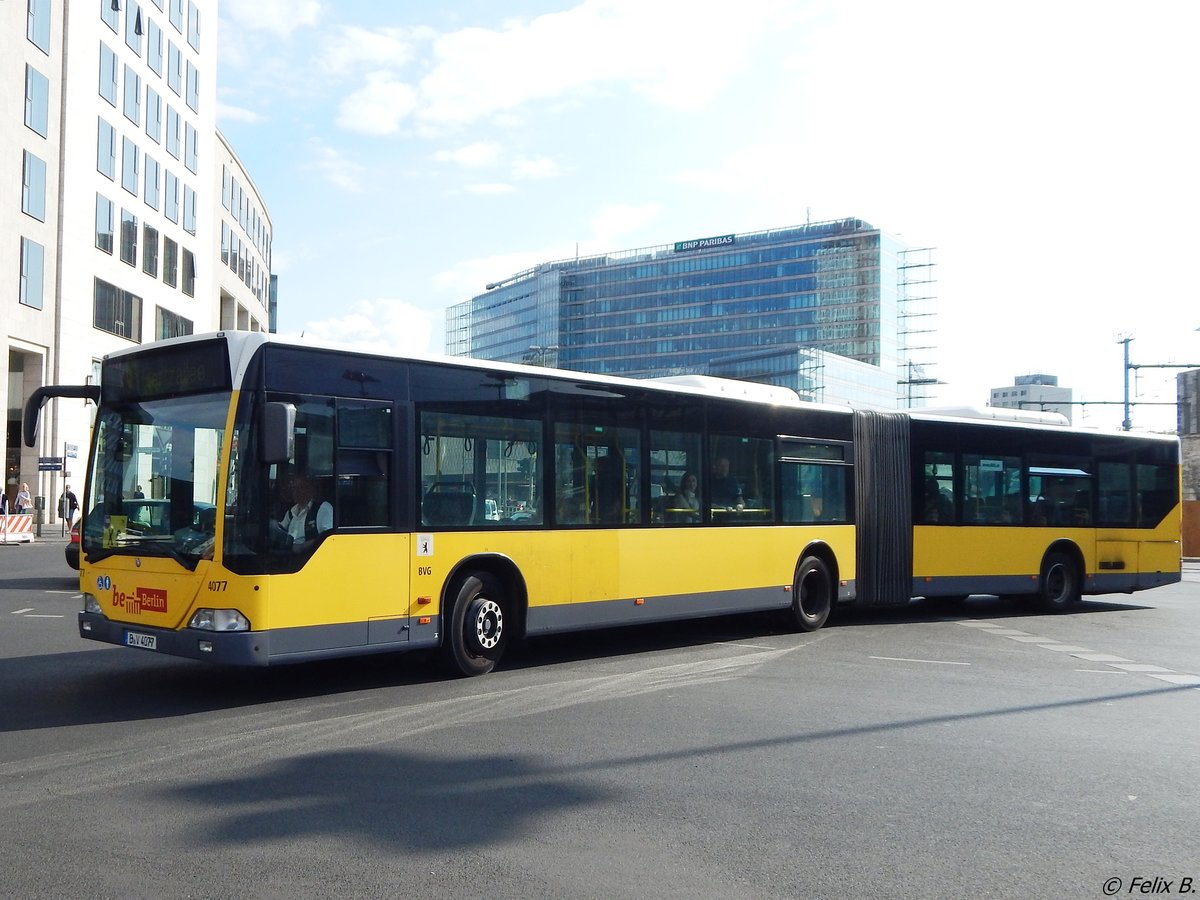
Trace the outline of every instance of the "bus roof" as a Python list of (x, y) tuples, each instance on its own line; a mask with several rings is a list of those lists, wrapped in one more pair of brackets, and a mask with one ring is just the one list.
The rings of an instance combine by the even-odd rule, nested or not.
[(227, 343), (235, 384), (239, 384), (254, 354), (266, 344), (321, 350), (402, 361), (418, 362), (507, 373), (529, 377), (568, 379), (579, 383), (653, 390), (670, 393), (726, 398), (749, 402), (850, 414), (850, 407), (804, 402), (789, 388), (739, 380), (695, 375), (640, 379), (589, 373), (539, 366), (442, 355), (417, 353), (389, 354), (362, 349), (349, 344), (304, 338), (286, 337), (264, 332), (221, 331), (173, 338), (110, 353), (105, 358), (114, 358), (149, 349), (219, 338)]

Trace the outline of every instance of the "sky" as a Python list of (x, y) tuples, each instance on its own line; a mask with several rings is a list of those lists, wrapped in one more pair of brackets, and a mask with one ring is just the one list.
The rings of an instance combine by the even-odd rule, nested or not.
[(1200, 364), (1200, 294), (1194, 272), (1200, 235), (1200, 129), (1196, 124), (1200, 3), (1054, 0), (983, 5), (952, 0), (737, 0), (442, 0), (438, 4), (357, 0), (219, 0), (218, 122), (266, 201), (273, 227), (273, 273), (279, 276), (279, 331), (393, 352), (444, 352), (445, 309), (538, 262), (846, 217), (862, 218), (914, 247), (934, 248), (937, 305), (933, 405), (980, 405), (1017, 375), (1047, 372), (1075, 391), (1077, 424), (1109, 429), (1121, 424), (1125, 380), (1122, 339), (1129, 336), (1134, 427), (1172, 430), (1174, 390), (1176, 365)]

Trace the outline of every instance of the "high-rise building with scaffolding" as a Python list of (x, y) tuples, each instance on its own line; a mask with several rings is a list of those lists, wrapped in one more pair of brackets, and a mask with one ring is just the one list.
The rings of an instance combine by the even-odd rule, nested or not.
[(918, 356), (931, 348), (934, 261), (930, 249), (914, 250), (860, 219), (843, 219), (782, 229), (685, 240), (669, 245), (545, 263), (490, 284), (485, 292), (448, 310), (446, 346), (450, 354), (633, 377), (703, 374), (743, 379), (793, 388), (805, 399), (892, 408), (924, 404), (929, 361)]

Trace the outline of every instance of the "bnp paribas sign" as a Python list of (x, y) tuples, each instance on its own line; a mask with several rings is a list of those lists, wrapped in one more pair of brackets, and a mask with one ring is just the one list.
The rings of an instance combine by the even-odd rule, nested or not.
[(735, 241), (735, 234), (731, 234), (722, 236), (711, 237), (674, 243), (674, 252), (683, 252), (718, 247), (726, 245), (732, 245)]

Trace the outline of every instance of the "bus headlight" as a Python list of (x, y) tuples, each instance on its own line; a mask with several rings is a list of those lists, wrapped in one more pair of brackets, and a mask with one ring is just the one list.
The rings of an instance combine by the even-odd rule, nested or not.
[(250, 631), (250, 624), (247, 618), (236, 609), (214, 609), (204, 608), (197, 611), (189, 622), (189, 627), (194, 629), (210, 631), (233, 632)]
[(85, 613), (96, 614), (102, 614), (102, 608), (98, 599), (93, 595), (89, 593), (83, 593), (83, 608)]

